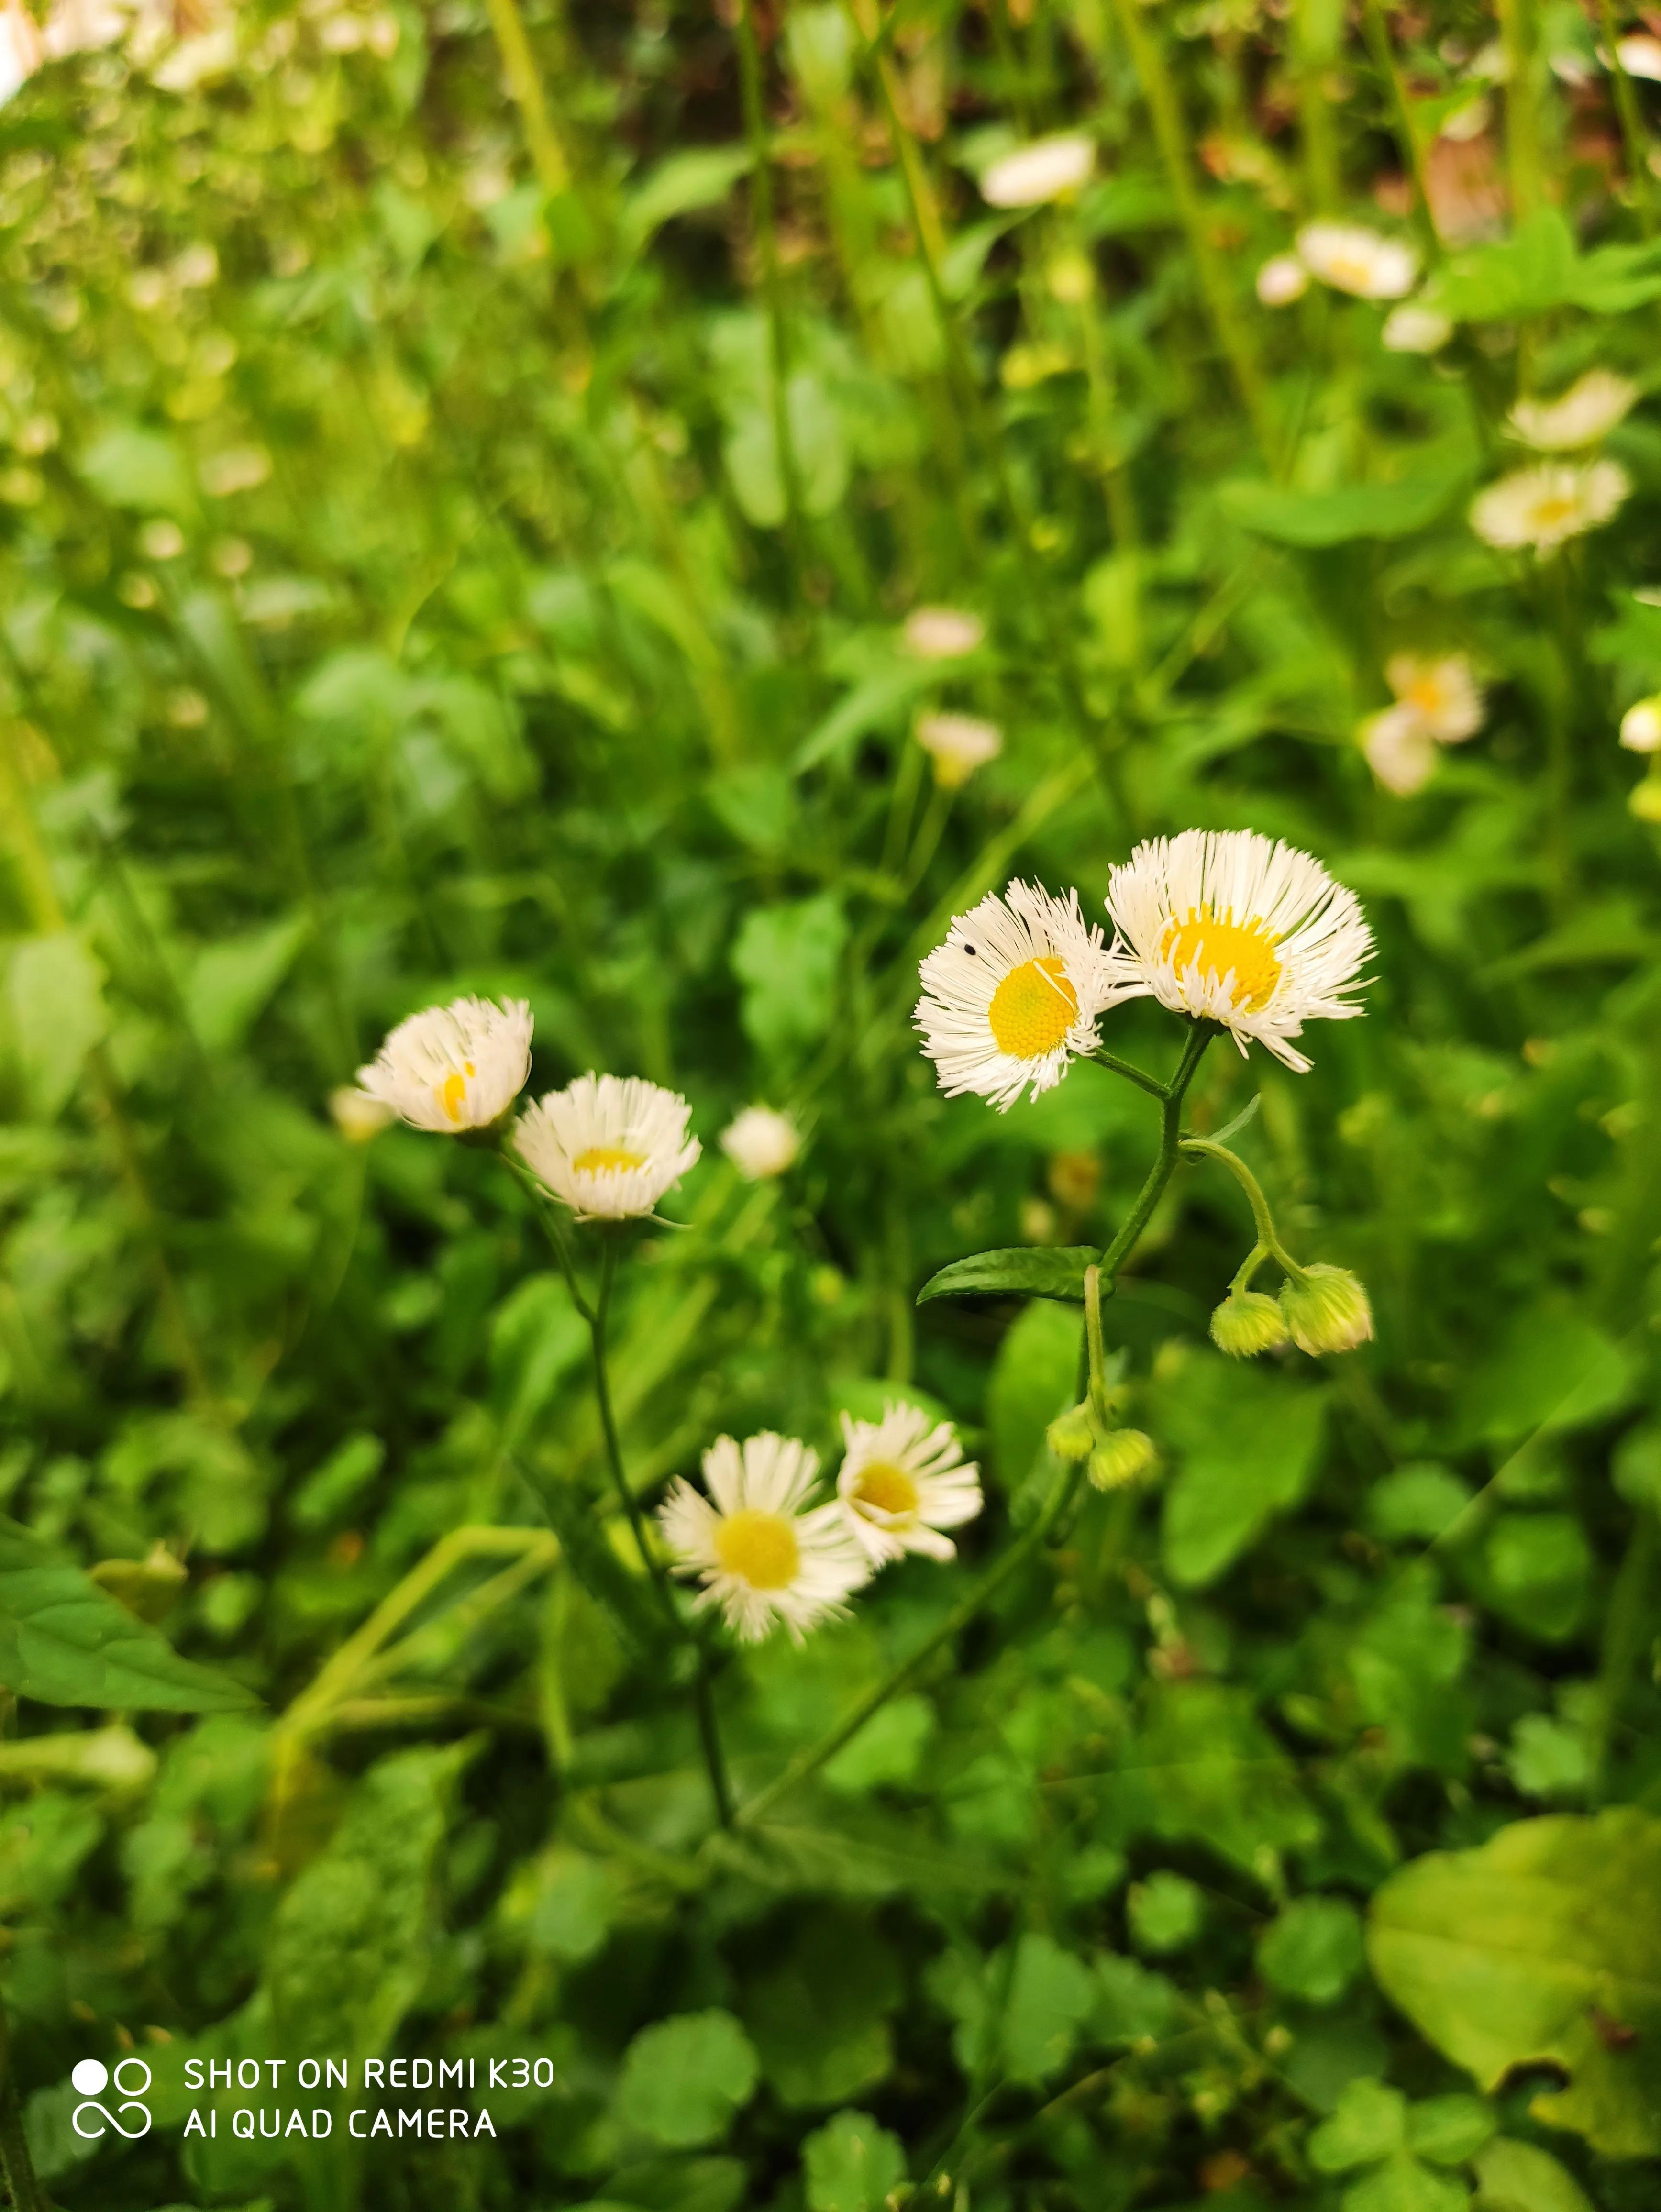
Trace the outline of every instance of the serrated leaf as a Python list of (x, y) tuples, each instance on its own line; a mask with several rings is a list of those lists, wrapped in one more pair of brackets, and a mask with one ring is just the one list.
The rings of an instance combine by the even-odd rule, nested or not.
[(760, 2069), (756, 2051), (737, 2020), (726, 2011), (714, 2008), (697, 2014), (676, 2015), (646, 2027), (632, 2039), (626, 2052), (616, 2100), (617, 2114), (622, 2124), (666, 2145), (691, 2148), (723, 2136), (736, 2112), (753, 2094)]
[(1617, 1808), (1591, 1817), (1555, 1815), (1513, 1823), (1477, 1850), (1427, 1854), (1393, 1875), (1373, 1898), (1368, 1937), (1370, 1962), (1383, 1989), (1431, 2041), (1492, 2092), (1514, 2068), (1548, 2063), (1568, 2074), (1567, 2087), (1537, 2094), (1530, 2109), (1547, 2124), (1577, 2130), (1608, 2157), (1655, 2156), (1661, 2147), (1661, 1820), (1633, 1808)]
[(18, 1523), (0, 1516), (0, 1680), (15, 1694), (57, 1705), (203, 1712), (243, 1709), (257, 1701), (240, 1685), (180, 1656), (155, 1628), (136, 1618), (73, 1565), (60, 1559)]
[(805, 2191), (809, 2212), (879, 2212), (905, 2174), (904, 2152), (899, 2140), (861, 2111), (843, 2111), (806, 2140), (803, 2147)]
[(1593, 2212), (1591, 2203), (1577, 2181), (1561, 2163), (1542, 2148), (1501, 2136), (1491, 2142), (1475, 2160), (1476, 2191), (1472, 2212)]
[(916, 1295), (918, 1305), (940, 1297), (958, 1295), (1002, 1295), (1083, 1303), (1085, 1271), (1100, 1260), (1100, 1252), (1093, 1247), (1030, 1247), (988, 1251), (953, 1262), (935, 1273)]

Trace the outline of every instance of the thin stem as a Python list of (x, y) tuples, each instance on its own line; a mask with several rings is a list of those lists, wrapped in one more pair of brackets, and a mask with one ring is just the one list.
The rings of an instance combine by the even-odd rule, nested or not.
[(1166, 1095), (1166, 1086), (1133, 1064), (1099, 1047), (1088, 1054), (1092, 1060), (1130, 1081), (1147, 1093), (1163, 1101)]
[(778, 1778), (738, 1812), (736, 1825), (741, 1828), (753, 1827), (779, 1800), (828, 1762), (884, 1704), (913, 1680), (935, 1653), (960, 1634), (1036, 1551), (1064, 1516), (1077, 1488), (1082, 1469), (1074, 1464), (1062, 1470), (1040, 1514), (981, 1578), (930, 1637), (910, 1656), (864, 1695), (826, 1735), (790, 1763)]
[(1651, 179), (1643, 126), (1630, 76), (1621, 58), (1618, 21), (1613, 0), (1599, 0), (1604, 42), (1609, 51), (1609, 64), (1614, 80), (1615, 101), (1640, 223), (1646, 235), (1652, 234), (1654, 224)]
[(1253, 351), (1237, 314), (1221, 261), (1206, 226), (1205, 214), (1192, 170), (1183, 120), (1162, 52), (1142, 21), (1141, 0), (1115, 0), (1121, 24), (1149, 110), (1158, 148), (1194, 260), (1208, 314), (1254, 429), (1262, 457), (1272, 470), (1279, 469), (1279, 447), (1266, 393)]
[(799, 575), (803, 555), (800, 483), (788, 419), (788, 347), (774, 212), (770, 140), (764, 105), (760, 50), (755, 29), (753, 0), (739, 0), (736, 25), (743, 112), (751, 154), (751, 210), (770, 326), (771, 416), (784, 505), (785, 537)]
[(1632, 1530), (1609, 1598), (1601, 1650), (1596, 1712), (1592, 1730), (1592, 1784), (1594, 1802), (1602, 1802), (1608, 1796), (1607, 1775), (1610, 1742), (1624, 1693), (1646, 1639), (1658, 1550), (1658, 1530), (1654, 1514), (1641, 1504), (1637, 1509)]
[(556, 131), (526, 27), (516, 0), (488, 0), (489, 11), (512, 99), (520, 112), (527, 145), (540, 185), (551, 199), (559, 198), (571, 188), (572, 168)]
[(1270, 1208), (1258, 1182), (1243, 1160), (1229, 1148), (1212, 1139), (1190, 1136), (1182, 1139), (1183, 1151), (1215, 1159), (1226, 1167), (1244, 1190), (1250, 1204), (1259, 1245), (1242, 1271), (1248, 1279), (1259, 1257), (1270, 1255), (1294, 1283), (1305, 1279), (1305, 1271), (1281, 1243)]
[(700, 1736), (718, 1821), (724, 1830), (734, 1826), (734, 1808), (729, 1777), (720, 1735), (713, 1691), (713, 1668), (709, 1648), (700, 1639), (694, 1686), (695, 1702)]
[(1507, 69), (1506, 79), (1506, 143), (1513, 220), (1520, 222), (1540, 205), (1542, 181), (1535, 63), (1535, 23), (1532, 0), (1497, 0)]
[(1179, 1066), (1163, 1095), (1160, 1139), (1155, 1160), (1135, 1203), (1099, 1262), (1104, 1291), (1110, 1294), (1121, 1269), (1133, 1251), (1169, 1181), (1178, 1158), (1183, 1100), (1200, 1060), (1216, 1030), (1208, 1022), (1195, 1022), (1189, 1031)]
[(1364, 0), (1363, 18), (1364, 33), (1374, 64), (1388, 88), (1400, 150), (1412, 185), (1415, 222), (1427, 255), (1433, 258), (1439, 252), (1439, 240), (1432, 211), (1423, 154), (1384, 16), (1382, 0)]
[(1104, 1377), (1105, 1359), (1100, 1310), (1100, 1269), (1093, 1265), (1085, 1271), (1084, 1291), (1089, 1398), (1095, 1414), (1104, 1426), (1107, 1421), (1106, 1395)]
[(36, 2179), (27, 2148), (12, 2064), (12, 2043), (9, 2023), (3, 2005), (0, 2003), (0, 2166), (15, 2212), (48, 2212), (47, 2202)]

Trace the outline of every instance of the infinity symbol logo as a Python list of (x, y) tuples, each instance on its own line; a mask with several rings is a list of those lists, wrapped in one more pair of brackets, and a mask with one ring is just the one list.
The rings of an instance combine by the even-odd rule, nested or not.
[[(74, 2109), (70, 2123), (76, 2133), (84, 2140), (98, 2140), (106, 2133), (106, 2125), (128, 2140), (137, 2140), (149, 2132), (152, 2119), (147, 2107), (136, 2100), (149, 2092), (152, 2079), (151, 2069), (143, 2060), (130, 2057), (118, 2062), (113, 2070), (114, 2087), (125, 2100), (113, 2112), (95, 2100), (110, 2083), (111, 2071), (95, 2059), (81, 2060), (73, 2069), (70, 2078), (73, 2087), (87, 2100)], [(143, 2083), (133, 2085), (122, 2081), (122, 2073), (136, 2069), (143, 2075)], [(140, 2124), (131, 2126), (125, 2124), (122, 2115), (137, 2114)], [(85, 2115), (97, 2115), (99, 2125), (82, 2125)]]

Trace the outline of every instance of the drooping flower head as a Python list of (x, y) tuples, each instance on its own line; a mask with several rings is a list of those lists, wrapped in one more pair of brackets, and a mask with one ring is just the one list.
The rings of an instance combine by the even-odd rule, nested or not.
[(1002, 751), (1003, 734), (997, 725), (982, 718), (947, 710), (920, 714), (914, 726), (915, 740), (932, 759), (936, 782), (947, 790), (960, 787), (978, 768)]
[(675, 1481), (657, 1515), (677, 1572), (703, 1582), (696, 1607), (719, 1607), (729, 1628), (743, 1641), (759, 1642), (782, 1621), (795, 1642), (824, 1617), (843, 1611), (845, 1599), (870, 1578), (873, 1563), (851, 1534), (840, 1502), (805, 1506), (818, 1471), (818, 1455), (800, 1442), (767, 1431), (739, 1443), (724, 1435), (703, 1455), (706, 1496), (684, 1478)]
[(1411, 796), (1424, 786), (1435, 770), (1436, 741), (1423, 720), (1410, 705), (1401, 702), (1364, 718), (1357, 729), (1357, 738), (1365, 756), (1381, 784), (1399, 797)]
[(1573, 452), (1597, 443), (1623, 419), (1640, 395), (1635, 383), (1607, 369), (1593, 368), (1555, 400), (1519, 399), (1512, 409), (1507, 425), (1520, 441), (1538, 451), (1548, 453)]
[(1229, 1029), (1243, 1053), (1254, 1038), (1294, 1071), (1305, 1072), (1311, 1064), (1290, 1042), (1308, 1018), (1349, 1018), (1363, 1011), (1348, 997), (1373, 942), (1355, 897), (1310, 855), (1256, 833), (1190, 831), (1142, 843), (1111, 875), (1106, 905), (1130, 949), (1139, 988), (1176, 1012), (1216, 1020)]
[(1450, 319), (1434, 308), (1411, 301), (1396, 307), (1387, 318), (1380, 333), (1380, 342), (1386, 350), (1409, 354), (1428, 355), (1440, 350), (1452, 337), (1454, 326)]
[(1084, 923), (1075, 890), (1064, 902), (1019, 879), (952, 921), (946, 942), (926, 957), (920, 968), (924, 990), (914, 1016), (946, 1094), (980, 1093), (1004, 1111), (1030, 1086), (1034, 1097), (1057, 1084), (1073, 1058), (1098, 1045), (1097, 1016), (1128, 990), (1122, 965), (1108, 950), (1101, 928)]
[(983, 1504), (977, 1465), (964, 1462), (956, 1430), (949, 1420), (935, 1424), (925, 1411), (913, 1405), (891, 1401), (878, 1423), (841, 1417), (845, 1453), (837, 1487), (851, 1534), (876, 1565), (891, 1561), (910, 1551), (942, 1561), (955, 1557), (955, 1545), (940, 1531), (964, 1524), (978, 1515)]
[(801, 1133), (790, 1115), (757, 1103), (742, 1109), (720, 1137), (721, 1148), (745, 1180), (752, 1182), (773, 1179), (784, 1173), (794, 1162), (801, 1147)]
[(624, 1218), (649, 1214), (660, 1200), (699, 1158), (702, 1146), (686, 1133), (691, 1109), (682, 1097), (641, 1079), (588, 1073), (527, 1107), (514, 1131), (514, 1148), (547, 1190), (581, 1218)]
[(1275, 255), (1261, 265), (1255, 278), (1256, 293), (1261, 303), (1272, 308), (1293, 304), (1307, 291), (1311, 275), (1304, 262), (1294, 253)]
[(1385, 664), (1385, 680), (1399, 702), (1414, 712), (1431, 737), (1442, 744), (1463, 742), (1482, 727), (1485, 697), (1469, 658), (1462, 653), (1437, 655), (1402, 653), (1392, 655)]
[(931, 660), (958, 659), (976, 652), (985, 640), (985, 624), (972, 612), (948, 606), (928, 605), (916, 608), (907, 617), (902, 631), (906, 649), (918, 658)]
[(981, 178), (981, 191), (988, 204), (1002, 209), (1022, 209), (1051, 202), (1074, 192), (1088, 179), (1094, 167), (1094, 143), (1082, 133), (1049, 137), (1019, 148), (991, 164)]
[(1518, 471), (1487, 487), (1474, 501), (1469, 515), (1474, 530), (1488, 544), (1502, 550), (1530, 548), (1542, 555), (1609, 520), (1627, 495), (1631, 485), (1624, 470), (1614, 461), (1602, 460), (1585, 465), (1550, 463)]
[(1400, 299), (1411, 289), (1417, 276), (1417, 258), (1411, 246), (1360, 225), (1318, 221), (1306, 225), (1298, 234), (1296, 243), (1299, 256), (1311, 273), (1323, 283), (1354, 295), (1373, 300)]
[(405, 1122), (427, 1131), (447, 1133), (488, 1127), (500, 1118), (528, 1079), (532, 1021), (526, 1001), (513, 1000), (502, 1004), (463, 997), (445, 1007), (428, 1009), (408, 1018), (388, 1035), (374, 1062), (357, 1070), (361, 1090), (387, 1106)]

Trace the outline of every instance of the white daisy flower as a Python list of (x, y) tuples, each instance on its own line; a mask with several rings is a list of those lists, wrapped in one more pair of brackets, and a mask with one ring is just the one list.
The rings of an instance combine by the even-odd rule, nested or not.
[(13, 4), (0, 10), (0, 106), (10, 100), (40, 66), (44, 57), (43, 37), (32, 15), (24, 6)]
[(1378, 781), (1398, 797), (1412, 796), (1428, 781), (1435, 768), (1436, 749), (1434, 738), (1421, 716), (1411, 706), (1399, 703), (1365, 718), (1356, 732), (1361, 749)]
[(405, 1122), (427, 1131), (449, 1133), (490, 1126), (505, 1112), (528, 1079), (532, 1021), (526, 1001), (493, 1002), (466, 997), (411, 1016), (389, 1034), (373, 1063), (356, 1071), (361, 1090), (386, 1104)]
[(1297, 1073), (1311, 1065), (1290, 1043), (1307, 1018), (1350, 1018), (1363, 1011), (1344, 994), (1354, 987), (1373, 941), (1355, 897), (1310, 855), (1255, 832), (1189, 832), (1141, 844), (1110, 878), (1107, 908), (1132, 951), (1141, 988), (1178, 1013), (1215, 1020), (1229, 1029), (1243, 1053), (1254, 1038)]
[(718, 1139), (723, 1151), (745, 1180), (754, 1182), (772, 1179), (785, 1173), (799, 1156), (801, 1145), (800, 1131), (789, 1115), (759, 1103), (743, 1109)]
[(1297, 255), (1287, 253), (1275, 256), (1260, 266), (1256, 277), (1256, 291), (1261, 304), (1275, 308), (1293, 303), (1306, 292), (1310, 280), (1308, 269)]
[[(1661, 41), (1652, 35), (1640, 33), (1627, 35), (1617, 40), (1615, 50), (1622, 69), (1628, 76), (1661, 82)], [(1600, 58), (1607, 61), (1607, 57), (1600, 54)]]
[(1075, 890), (1062, 902), (1037, 886), (1015, 880), (1002, 896), (989, 893), (970, 914), (954, 918), (946, 942), (926, 957), (920, 968), (924, 993), (914, 1012), (926, 1054), (934, 1061), (941, 1089), (949, 1096), (977, 1091), (1006, 1111), (1030, 1085), (1034, 1097), (1058, 1083), (1073, 1057), (1093, 1050), (1099, 1042), (1096, 1017), (1116, 999), (1128, 994), (1123, 970), (1106, 945), (1101, 928), (1084, 923)]
[(806, 1443), (768, 1431), (739, 1443), (724, 1435), (703, 1456), (707, 1498), (683, 1477), (673, 1484), (657, 1516), (678, 1573), (702, 1580), (696, 1610), (718, 1605), (729, 1628), (745, 1642), (761, 1641), (782, 1620), (796, 1643), (823, 1618), (846, 1610), (843, 1601), (871, 1577), (873, 1564), (849, 1530), (842, 1505), (837, 1501), (803, 1510), (818, 1472), (818, 1457)]
[(986, 638), (983, 621), (970, 611), (946, 606), (923, 606), (914, 610), (905, 621), (902, 633), (906, 648), (916, 657), (926, 659), (946, 659), (964, 657), (977, 651)]
[(837, 1492), (849, 1528), (862, 1551), (879, 1566), (911, 1552), (944, 1562), (955, 1557), (955, 1545), (940, 1531), (967, 1523), (982, 1511), (983, 1498), (977, 1465), (964, 1462), (955, 1429), (949, 1420), (934, 1424), (928, 1413), (914, 1405), (891, 1401), (878, 1423), (841, 1418), (845, 1454), (837, 1480)]
[(1381, 331), (1381, 343), (1387, 350), (1427, 356), (1441, 349), (1452, 337), (1454, 326), (1449, 318), (1434, 309), (1413, 301), (1396, 307), (1386, 319)]
[(1080, 133), (1049, 137), (1018, 149), (993, 163), (982, 175), (979, 186), (987, 204), (1001, 209), (1022, 209), (1052, 202), (1078, 189), (1092, 173), (1095, 158), (1094, 141)]
[(1472, 503), (1469, 518), (1476, 534), (1490, 545), (1501, 550), (1531, 548), (1542, 555), (1608, 520), (1626, 497), (1631, 486), (1624, 471), (1615, 462), (1602, 460), (1590, 464), (1548, 463), (1518, 471), (1487, 487)]
[(589, 1073), (526, 1108), (514, 1129), (514, 1146), (541, 1184), (581, 1219), (618, 1219), (645, 1215), (699, 1158), (702, 1146), (686, 1133), (691, 1109), (685, 1098), (642, 1079)]
[(987, 720), (955, 712), (940, 711), (921, 714), (913, 726), (916, 741), (932, 758), (936, 781), (945, 788), (954, 789), (964, 784), (976, 769), (1001, 752), (1004, 739), (999, 726)]
[(1519, 399), (1512, 409), (1507, 423), (1515, 436), (1536, 450), (1548, 453), (1573, 452), (1597, 443), (1623, 420), (1640, 395), (1633, 381), (1604, 368), (1592, 368), (1555, 400)]
[(1296, 236), (1297, 254), (1311, 274), (1327, 285), (1356, 296), (1373, 300), (1400, 299), (1411, 289), (1417, 275), (1417, 257), (1410, 246), (1360, 225), (1318, 221), (1305, 226)]
[(1644, 754), (1653, 754), (1661, 751), (1661, 696), (1651, 696), (1640, 700), (1627, 710), (1620, 724), (1619, 742), (1623, 748)]
[(1484, 718), (1484, 694), (1468, 656), (1462, 653), (1431, 656), (1404, 653), (1393, 655), (1385, 665), (1385, 678), (1399, 703), (1415, 713), (1432, 738), (1442, 744), (1460, 743), (1479, 732)]

